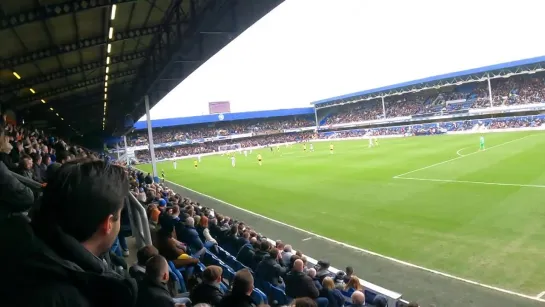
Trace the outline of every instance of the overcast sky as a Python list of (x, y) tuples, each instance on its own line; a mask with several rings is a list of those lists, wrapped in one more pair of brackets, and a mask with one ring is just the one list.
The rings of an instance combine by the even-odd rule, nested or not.
[(287, 0), (234, 40), (175, 88), (151, 110), (152, 119), (193, 116), (208, 114), (208, 102), (231, 101), (231, 112), (281, 109), (310, 106), (312, 101), (430, 76), (532, 57), (545, 55), (545, 40), (542, 35), (545, 1), (527, 0), (508, 1), (504, 0), (459, 0), (446, 5), (445, 1), (427, 0)]

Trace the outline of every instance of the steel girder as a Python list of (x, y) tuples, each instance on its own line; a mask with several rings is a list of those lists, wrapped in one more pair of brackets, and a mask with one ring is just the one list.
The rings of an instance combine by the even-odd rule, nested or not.
[(536, 73), (536, 72), (545, 71), (545, 63), (535, 63), (537, 64), (532, 64), (515, 67), (496, 70), (451, 78), (447, 79), (426, 82), (384, 91), (380, 91), (363, 95), (356, 95), (352, 97), (342, 99), (328, 103), (321, 104), (315, 106), (316, 110), (342, 105), (377, 99), (419, 92), (432, 89), (438, 89), (450, 86), (457, 86), (468, 83), (481, 82), (488, 80), (486, 79), (508, 78), (516, 75)]
[(0, 30), (12, 28), (26, 24), (47, 19), (93, 9), (122, 3), (135, 2), (138, 0), (85, 0), (73, 1), (74, 0), (52, 5), (47, 5), (34, 9), (11, 15), (0, 17)]
[[(90, 79), (51, 90), (44, 93), (38, 93), (34, 95), (23, 98), (12, 102), (12, 104), (18, 105), (17, 109), (20, 109), (39, 103), (40, 99), (45, 99), (65, 93), (78, 89), (99, 84), (105, 82), (104, 76)], [(123, 71), (111, 74), (108, 81), (134, 75), (136, 74), (136, 70), (133, 69), (129, 70)]]
[[(45, 75), (41, 75), (31, 78), (22, 80), (8, 87), (0, 89), (0, 95), (20, 90), (24, 88), (30, 87), (53, 80), (63, 78), (80, 73), (107, 67), (104, 61), (98, 61), (94, 62), (57, 71)], [(112, 64), (135, 60), (136, 59), (142, 58), (146, 55), (144, 51), (141, 51), (113, 57), (111, 59)]]
[[(3, 60), (0, 64), (0, 69), (11, 68), (20, 65), (37, 61), (42, 59), (76, 51), (86, 48), (102, 45), (108, 43), (105, 34), (97, 37), (85, 39), (81, 39), (80, 41), (52, 47), (28, 53), (28, 54), (17, 56)], [(119, 32), (114, 34), (115, 39), (113, 42), (140, 37), (141, 36), (149, 35), (164, 31), (166, 29), (162, 26), (155, 26), (151, 27), (141, 28), (129, 30), (125, 32)]]

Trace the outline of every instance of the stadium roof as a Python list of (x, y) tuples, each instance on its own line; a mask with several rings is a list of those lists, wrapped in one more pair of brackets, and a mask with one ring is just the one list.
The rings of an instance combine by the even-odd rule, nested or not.
[(488, 78), (509, 77), (513, 75), (529, 73), (545, 70), (545, 56), (531, 58), (508, 62), (445, 74), (438, 75), (406, 82), (391, 85), (362, 91), (343, 95), (320, 100), (310, 103), (318, 107), (323, 104), (339, 102), (337, 103), (345, 102), (349, 103), (358, 101), (403, 94), (403, 93), (416, 92), (431, 88), (435, 88), (453, 85), (459, 85), (464, 83), (484, 81)]
[(1, 109), (13, 109), (23, 114), (26, 122), (45, 120), (61, 132), (70, 132), (69, 126), (78, 132), (102, 131), (104, 126), (109, 132), (123, 128), (123, 119), (128, 114), (137, 119), (145, 112), (142, 98), (148, 93), (152, 105), (167, 93), (209, 58), (251, 25), (283, 1), (281, 0), (265, 0), (261, 1), (245, 0), (232, 1), (226, 0), (25, 0), (10, 1), (0, 1), (0, 39), (3, 43), (0, 53), (0, 95)]

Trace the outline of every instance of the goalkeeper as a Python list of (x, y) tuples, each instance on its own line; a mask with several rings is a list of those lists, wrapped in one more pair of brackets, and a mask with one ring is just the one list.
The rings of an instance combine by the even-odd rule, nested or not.
[(485, 141), (484, 136), (481, 136), (480, 139), (480, 150), (485, 150)]

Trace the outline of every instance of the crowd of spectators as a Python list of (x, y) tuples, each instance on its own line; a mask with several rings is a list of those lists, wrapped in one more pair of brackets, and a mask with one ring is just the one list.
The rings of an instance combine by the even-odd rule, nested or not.
[[(285, 133), (252, 137), (243, 139), (227, 140), (212, 142), (194, 144), (172, 147), (155, 148), (155, 154), (157, 159), (163, 159), (208, 153), (218, 152), (218, 146), (230, 144), (240, 144), (241, 148), (245, 148), (257, 146), (262, 146), (270, 144), (293, 142), (302, 142), (313, 138), (315, 132), (311, 131), (296, 133)], [(148, 161), (150, 158), (149, 151), (147, 150), (136, 151), (135, 154), (138, 161)]]
[[(447, 92), (437, 92), (437, 90), (430, 90), (424, 93), (414, 94), (407, 94), (401, 97), (385, 98), (385, 108), (386, 118), (390, 118), (446, 111), (446, 112), (473, 109), (478, 109), (491, 107), (487, 82), (481, 82), (468, 92), (459, 91), (455, 88)], [(506, 79), (494, 79), (491, 84), (493, 95), (493, 101), (492, 106), (515, 105), (534, 103), (541, 103), (545, 101), (545, 87), (544, 76), (538, 75), (517, 76)], [(374, 100), (322, 109), (318, 113), (322, 118), (321, 125), (328, 125), (366, 121), (384, 118), (384, 112), (381, 99)]]
[[(189, 125), (165, 128), (154, 129), (153, 138), (155, 144), (179, 141), (183, 141), (245, 133), (259, 133), (265, 131), (277, 131), (287, 129), (308, 127), (315, 125), (314, 116), (289, 116), (287, 117), (266, 118), (257, 120), (245, 120), (225, 122), (219, 122), (212, 124)], [(147, 131), (137, 131), (128, 135), (129, 146), (148, 145), (147, 135)]]

